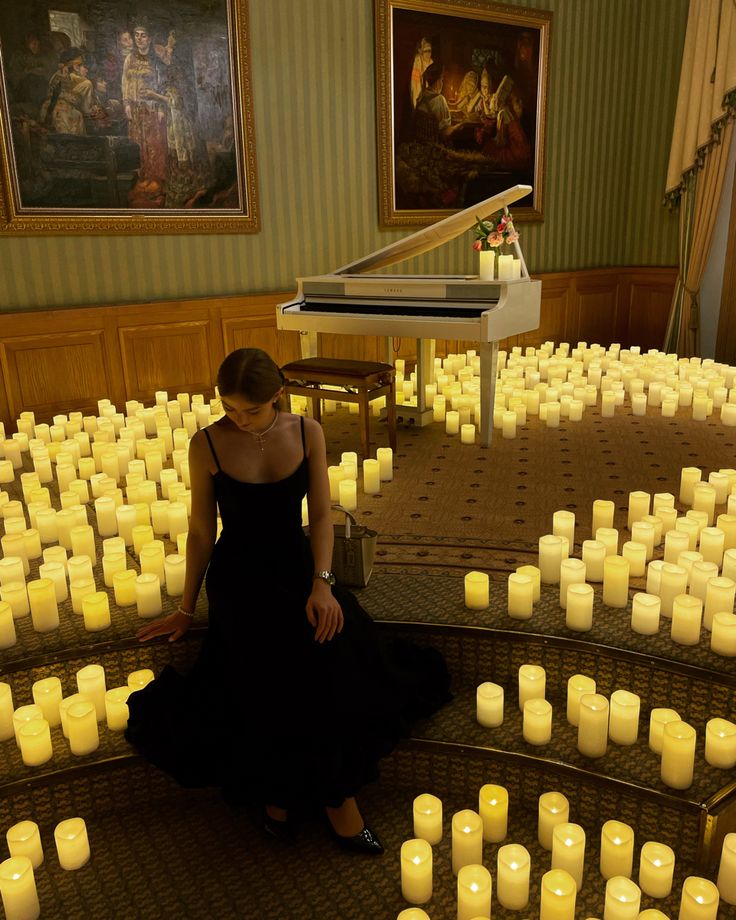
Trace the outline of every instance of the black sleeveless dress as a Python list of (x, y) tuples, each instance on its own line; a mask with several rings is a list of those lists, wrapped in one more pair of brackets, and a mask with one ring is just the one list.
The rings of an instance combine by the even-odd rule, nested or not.
[(448, 671), (439, 652), (404, 642), (381, 642), (374, 624), (349, 590), (333, 588), (344, 614), (344, 629), (329, 642), (317, 643), (305, 612), (314, 570), (310, 548), (301, 526), (301, 503), (308, 486), (307, 456), (290, 476), (272, 483), (246, 483), (230, 477), (222, 470), (205, 428), (218, 470), (213, 479), (223, 527), (212, 556), (205, 580), (209, 606), (209, 628), (197, 662), (189, 675), (182, 675), (169, 666), (143, 690), (130, 695), (127, 739), (148, 759), (186, 786), (219, 785), (230, 801), (277, 805), (291, 810), (307, 804), (336, 807), (377, 775), (377, 761), (390, 752), (416, 719), (429, 716), (450, 699)]

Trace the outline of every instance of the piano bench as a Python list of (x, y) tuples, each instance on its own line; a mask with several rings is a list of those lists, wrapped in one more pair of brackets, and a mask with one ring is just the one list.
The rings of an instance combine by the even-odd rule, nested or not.
[(312, 415), (317, 421), (321, 421), (321, 399), (329, 399), (359, 404), (361, 444), (361, 454), (364, 459), (370, 457), (370, 402), (381, 396), (386, 396), (386, 411), (390, 447), (396, 453), (395, 370), (393, 366), (385, 363), (318, 357), (312, 357), (291, 362), (281, 367), (285, 380), (285, 394), (307, 396), (312, 400)]

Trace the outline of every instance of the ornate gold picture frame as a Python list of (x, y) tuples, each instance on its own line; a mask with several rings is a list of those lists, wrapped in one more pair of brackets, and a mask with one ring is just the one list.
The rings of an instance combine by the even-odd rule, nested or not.
[(0, 234), (103, 233), (107, 234), (226, 233), (256, 232), (260, 229), (250, 68), (247, 0), (157, 0), (135, 5), (123, 0), (5, 0), (0, 6)]
[(519, 183), (533, 186), (533, 193), (514, 207), (515, 220), (539, 220), (543, 218), (544, 151), (551, 13), (478, 0), (375, 0), (376, 35), (377, 129), (379, 174), (379, 211), (381, 227), (427, 225)]

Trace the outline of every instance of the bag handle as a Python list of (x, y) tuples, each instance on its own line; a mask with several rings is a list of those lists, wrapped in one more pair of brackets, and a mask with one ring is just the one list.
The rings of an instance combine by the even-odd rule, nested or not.
[(346, 539), (350, 539), (351, 535), (351, 526), (356, 526), (357, 522), (354, 516), (349, 511), (339, 504), (337, 503), (331, 505), (331, 510), (343, 512), (345, 516), (345, 535)]

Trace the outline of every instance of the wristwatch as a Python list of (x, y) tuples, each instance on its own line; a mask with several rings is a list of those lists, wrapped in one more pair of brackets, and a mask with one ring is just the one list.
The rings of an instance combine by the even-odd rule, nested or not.
[(314, 572), (313, 578), (320, 579), (324, 581), (331, 586), (336, 584), (336, 580), (333, 572), (326, 570), (321, 571)]

